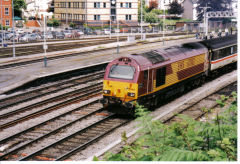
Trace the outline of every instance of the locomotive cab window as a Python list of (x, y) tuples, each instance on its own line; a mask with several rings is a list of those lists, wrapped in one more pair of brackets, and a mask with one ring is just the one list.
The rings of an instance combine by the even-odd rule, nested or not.
[(162, 67), (164, 68), (160, 68), (156, 70), (156, 87), (160, 86), (164, 84), (165, 84), (166, 71), (166, 67)]
[(131, 66), (125, 65), (112, 65), (110, 70), (109, 75), (108, 77), (111, 78), (122, 79), (129, 80), (133, 80), (135, 71), (135, 68)]

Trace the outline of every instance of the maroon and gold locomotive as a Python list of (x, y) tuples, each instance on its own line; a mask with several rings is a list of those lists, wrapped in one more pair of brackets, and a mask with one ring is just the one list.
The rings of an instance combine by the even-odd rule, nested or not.
[[(222, 67), (231, 63), (236, 63), (237, 59), (237, 40), (235, 35), (227, 37), (199, 42), (187, 43), (180, 46), (172, 46), (167, 48), (159, 49), (141, 53), (128, 55), (129, 56), (118, 58), (109, 63), (105, 72), (103, 84), (103, 98), (100, 100), (104, 107), (113, 106), (121, 106), (126, 107), (119, 110), (128, 109), (123, 111), (113, 111), (119, 113), (133, 112), (135, 101), (148, 107), (154, 106), (158, 104), (163, 100), (175, 94), (183, 91), (187, 88), (197, 86), (203, 82), (206, 76), (208, 76), (211, 71), (215, 71), (217, 68)], [(224, 42), (224, 46), (220, 43)]]

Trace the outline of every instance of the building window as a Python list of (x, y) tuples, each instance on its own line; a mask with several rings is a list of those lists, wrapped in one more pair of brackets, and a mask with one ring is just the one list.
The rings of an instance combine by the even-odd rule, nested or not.
[(94, 20), (100, 20), (100, 15), (94, 15)]
[(120, 7), (123, 8), (123, 3), (120, 3)]
[(81, 8), (84, 9), (85, 9), (85, 2), (82, 2), (81, 4)]
[[(132, 8), (132, 3), (126, 3), (126, 6), (124, 7), (128, 8)], [(122, 6), (121, 5), (121, 7), (122, 7)]]
[(94, 2), (94, 8), (100, 8), (100, 2)]
[(64, 2), (60, 2), (60, 7), (62, 8), (66, 8), (66, 3)]
[(80, 8), (79, 3), (80, 2), (73, 2), (73, 8)]
[(125, 19), (126, 17), (126, 20), (132, 20), (131, 17), (131, 15), (126, 15)]
[(103, 3), (103, 7), (106, 8), (106, 3)]
[(9, 15), (9, 8), (5, 8), (5, 15)]
[(71, 2), (68, 2), (68, 7), (71, 8)]
[(10, 26), (10, 21), (8, 20), (6, 20), (5, 23), (6, 26)]

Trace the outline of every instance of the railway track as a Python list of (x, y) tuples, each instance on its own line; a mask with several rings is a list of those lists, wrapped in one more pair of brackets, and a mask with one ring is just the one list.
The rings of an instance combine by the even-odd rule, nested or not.
[(83, 149), (90, 144), (97, 141), (97, 140), (111, 132), (117, 128), (129, 122), (129, 119), (120, 119), (115, 116), (117, 115), (110, 115), (97, 122), (96, 122), (85, 128), (64, 138), (37, 151), (21, 159), (20, 160), (20, 161), (33, 160), (46, 160), (46, 158), (40, 158), (46, 156), (47, 156), (47, 159), (52, 160), (61, 161), (59, 160), (64, 160), (78, 151)]
[[(105, 44), (115, 42), (117, 37), (114, 37), (110, 39), (108, 38), (101, 38), (98, 40), (93, 40), (81, 42), (72, 42), (64, 43), (52, 44), (48, 44), (48, 50), (46, 51), (50, 52), (63, 50), (79, 48), (91, 46), (96, 45)], [(25, 56), (39, 53), (43, 53), (42, 45), (35, 45), (33, 46), (28, 46), (20, 47), (16, 47), (16, 56)], [(9, 48), (1, 48), (0, 51), (0, 58), (7, 58), (12, 57), (12, 49), (11, 47)], [(119, 41), (123, 41), (127, 39), (127, 36), (120, 36), (119, 39)], [(163, 35), (161, 34), (156, 34), (158, 35), (154, 35), (148, 36), (151, 38), (160, 37)], [(166, 36), (173, 36), (177, 34), (175, 34), (166, 34)], [(179, 33), (176, 35), (187, 35), (184, 33)], [(138, 35), (137, 34), (136, 39), (140, 39), (140, 36)]]
[[(96, 100), (88, 104), (65, 113), (54, 118), (46, 121), (40, 124), (25, 130), (10, 137), (4, 139), (0, 141), (1, 146), (8, 145), (8, 151), (0, 155), (0, 160), (63, 160), (77, 151), (83, 149), (88, 145), (96, 141), (100, 138), (104, 136), (115, 129), (130, 121), (129, 119), (121, 119), (116, 117), (115, 115), (103, 110), (97, 100)], [(90, 122), (87, 126), (81, 127), (81, 123), (82, 124), (91, 118), (95, 118), (95, 120)], [(35, 145), (38, 145), (40, 148), (35, 148)], [(40, 142), (44, 145), (39, 146)], [(70, 129), (74, 128), (70, 133)], [(58, 137), (56, 140), (56, 135)]]
[[(38, 59), (33, 59), (25, 61), (16, 62), (7, 64), (2, 64), (0, 65), (0, 69), (4, 69), (11, 68), (15, 67), (20, 66), (31, 64), (37, 63), (39, 62), (43, 62), (43, 58), (36, 58)], [(103, 51), (102, 49), (98, 49), (96, 50), (91, 50), (86, 52), (82, 52), (69, 54), (63, 54), (56, 56), (48, 57), (48, 60), (54, 60), (64, 58), (75, 56), (84, 55), (86, 55), (86, 53), (96, 52), (100, 52)], [(134, 44), (130, 45), (121, 46), (122, 48), (134, 46), (137, 44)], [(116, 49), (114, 46), (113, 48), (108, 48), (104, 49), (104, 50), (108, 49), (106, 50), (114, 50)], [(141, 42), (141, 44), (149, 44), (149, 42)], [(175, 34), (167, 34), (169, 35), (165, 35), (168, 36), (175, 36)], [(160, 40), (158, 41), (150, 42), (153, 43), (161, 42)], [(152, 36), (153, 38), (156, 37), (160, 37), (158, 36)], [(179, 33), (178, 35), (180, 35)], [(94, 45), (96, 45), (95, 43)], [(36, 52), (35, 50), (34, 52)], [(69, 49), (69, 46), (68, 47)]]
[[(235, 82), (231, 84), (216, 92), (208, 96), (202, 100), (194, 104), (193, 104), (189, 107), (183, 111), (178, 114), (181, 114), (186, 115), (196, 120), (200, 119), (200, 118), (206, 114), (206, 111), (203, 110), (203, 108), (208, 108), (209, 105), (211, 109), (215, 108), (218, 106), (219, 106), (216, 102), (216, 100), (220, 99), (221, 94), (222, 95), (229, 96), (231, 97), (231, 93), (234, 91), (238, 92), (237, 91), (237, 82)], [(174, 116), (163, 122), (165, 122), (169, 123), (174, 122), (182, 120), (177, 116)], [(215, 105), (210, 105), (213, 104)]]
[(35, 88), (29, 91), (23, 93), (8, 97), (4, 99), (1, 99), (0, 104), (0, 111), (5, 108), (9, 108), (10, 107), (18, 104), (24, 102), (44, 96), (50, 94), (55, 93), (58, 91), (69, 88), (89, 82), (89, 79), (94, 77), (95, 80), (99, 80), (103, 78), (104, 72), (105, 71), (101, 71), (88, 75), (72, 78), (68, 80), (63, 80), (59, 82), (59, 81), (49, 85), (37, 88)]
[[(100, 40), (94, 41), (96, 40), (91, 41), (87, 41), (78, 43), (75, 42), (71, 43), (66, 43), (52, 44), (48, 44), (48, 52), (59, 51), (63, 50), (79, 48), (91, 46), (103, 44), (111, 43), (117, 39), (103, 39), (105, 40)], [(16, 56), (24, 56), (41, 53), (44, 53), (44, 51), (42, 47), (42, 45), (35, 45), (35, 46), (17, 47), (16, 48)], [(0, 49), (0, 58), (7, 58), (12, 57), (12, 49)], [(120, 37), (119, 40), (122, 41), (126, 40), (126, 37)]]
[(44, 100), (40, 99), (40, 101), (36, 102), (35, 101), (31, 104), (28, 104), (22, 107), (23, 106), (21, 106), (16, 109), (15, 107), (11, 109), (12, 108), (7, 108), (1, 109), (0, 114), (0, 129), (3, 129), (29, 119), (40, 115), (48, 113), (52, 111), (77, 102), (85, 100), (89, 98), (94, 97), (100, 94), (102, 87), (102, 82), (103, 81), (99, 80), (93, 83), (85, 84), (83, 84), (70, 90), (65, 93), (59, 93), (61, 94), (51, 96)]
[[(102, 116), (101, 113), (103, 113), (103, 109), (101, 108), (101, 104), (98, 103), (98, 100), (94, 100), (86, 104), (71, 110), (55, 117), (47, 120), (41, 123), (20, 132), (6, 138), (0, 141), (0, 143), (1, 147), (5, 146), (6, 148), (5, 152), (1, 154), (0, 159), (1, 160), (7, 160), (5, 159), (12, 160), (17, 160), (25, 156), (24, 154), (28, 153), (29, 149), (28, 150), (29, 147), (39, 143), (39, 141), (44, 139), (46, 140), (50, 138), (56, 138), (56, 136), (54, 135), (64, 136), (64, 133), (69, 133), (68, 130), (72, 127), (79, 127), (79, 123), (80, 124), (85, 121), (85, 122), (90, 118), (94, 116)], [(106, 116), (109, 113), (105, 113)], [(75, 125), (77, 124), (78, 126)]]

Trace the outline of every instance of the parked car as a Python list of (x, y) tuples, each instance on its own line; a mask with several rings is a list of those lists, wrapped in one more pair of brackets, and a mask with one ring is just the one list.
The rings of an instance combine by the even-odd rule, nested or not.
[(23, 34), (24, 33), (23, 29), (17, 29), (16, 32), (20, 34)]
[(103, 32), (103, 34), (108, 35), (110, 34), (110, 29), (104, 29)]
[(72, 32), (69, 30), (65, 30), (63, 31), (65, 38), (72, 38), (73, 36)]
[(29, 40), (29, 35), (31, 34), (25, 34), (19, 38), (20, 43), (21, 42), (25, 42)]
[(64, 33), (62, 32), (55, 32), (55, 38), (58, 39), (64, 39)]
[(95, 33), (92, 29), (88, 28), (84, 28), (84, 34), (91, 35), (96, 35), (96, 31)]
[(13, 30), (13, 28), (8, 28), (7, 30), (8, 32), (12, 32)]
[(53, 39), (53, 36), (51, 32), (47, 32), (45, 35), (45, 38), (48, 39)]
[(95, 32), (93, 33), (96, 33), (96, 35), (102, 35), (103, 33), (103, 31), (99, 29), (97, 29), (93, 31)]
[(35, 33), (33, 33), (29, 35), (29, 41), (37, 41), (39, 39), (39, 35)]
[(13, 33), (8, 33), (10, 32), (6, 33), (5, 34), (5, 38), (6, 40), (10, 40), (10, 39), (13, 35)]
[(33, 41), (37, 41), (39, 39), (39, 35), (34, 33), (24, 33), (24, 35), (22, 35), (19, 39), (20, 42)]
[(77, 31), (77, 32), (80, 36), (85, 34), (84, 33), (82, 30), (79, 29), (75, 31)]

